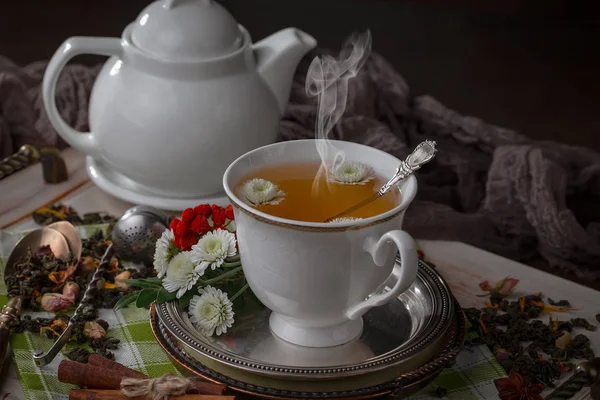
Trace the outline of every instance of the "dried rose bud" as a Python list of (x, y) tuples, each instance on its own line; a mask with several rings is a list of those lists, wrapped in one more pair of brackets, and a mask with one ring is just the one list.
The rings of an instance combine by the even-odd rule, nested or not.
[(62, 294), (54, 293), (45, 293), (41, 298), (40, 303), (42, 308), (47, 311), (53, 312), (65, 309), (71, 306), (75, 302)]
[(113, 257), (110, 261), (108, 271), (112, 272), (117, 270), (119, 265), (119, 262), (117, 258)]
[(114, 281), (116, 285), (117, 288), (125, 290), (129, 287), (126, 283), (122, 282), (124, 280), (130, 279), (131, 275), (132, 274), (128, 271), (123, 271), (115, 277)]
[(83, 332), (86, 337), (93, 339), (100, 339), (105, 336), (106, 332), (104, 328), (98, 323), (93, 321), (87, 321), (84, 326), (84, 328)]
[(80, 259), (80, 267), (83, 273), (90, 273), (94, 271), (97, 267), (97, 265), (94, 260), (91, 256), (85, 256)]
[(72, 281), (67, 281), (69, 282), (66, 282), (63, 288), (62, 293), (65, 297), (69, 299), (74, 303), (76, 300), (80, 292), (80, 288), (78, 284), (77, 283)]
[(510, 355), (508, 351), (502, 348), (501, 348), (497, 350), (495, 354), (497, 360), (502, 360), (509, 359), (510, 357)]

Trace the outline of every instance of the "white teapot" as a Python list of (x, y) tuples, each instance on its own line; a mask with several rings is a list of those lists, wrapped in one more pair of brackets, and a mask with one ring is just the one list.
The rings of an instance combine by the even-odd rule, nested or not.
[[(227, 10), (213, 0), (158, 0), (148, 5), (133, 23), (128, 25), (120, 38), (71, 37), (64, 42), (50, 60), (43, 81), (43, 99), (50, 122), (66, 142), (129, 179), (145, 192), (175, 198), (200, 198), (222, 192), (222, 175), (228, 165), (239, 156), (255, 148), (275, 142), (281, 117), (288, 103), (293, 76), (300, 59), (316, 45), (315, 38), (294, 28), (284, 29), (254, 44), (245, 28), (237, 23)], [(74, 130), (60, 117), (55, 101), (55, 88), (61, 70), (72, 57), (85, 53), (110, 56), (97, 77), (91, 94), (89, 116), (90, 132), (84, 133)]]

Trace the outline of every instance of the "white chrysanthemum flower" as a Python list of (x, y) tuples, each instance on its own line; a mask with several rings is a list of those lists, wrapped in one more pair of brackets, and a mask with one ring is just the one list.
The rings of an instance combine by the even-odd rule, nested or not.
[(186, 291), (191, 289), (196, 283), (199, 278), (202, 274), (196, 271), (196, 266), (191, 257), (191, 252), (182, 252), (173, 257), (168, 266), (165, 277), (163, 280), (163, 286), (167, 291), (172, 292), (178, 291), (175, 297), (180, 298)]
[(242, 196), (254, 206), (268, 204), (277, 204), (281, 202), (285, 193), (278, 188), (278, 186), (271, 182), (263, 179), (256, 178), (246, 182), (242, 187)]
[(174, 256), (174, 252), (169, 249), (174, 248), (174, 233), (169, 229), (165, 229), (160, 238), (157, 240), (155, 249), (154, 258), (154, 268), (157, 272), (157, 277), (162, 278), (166, 273), (169, 263)]
[(191, 260), (196, 266), (196, 272), (202, 275), (209, 266), (214, 270), (223, 264), (224, 260), (229, 257), (234, 257), (237, 253), (235, 235), (227, 230), (216, 230), (206, 234), (191, 248)]
[(330, 221), (329, 223), (333, 223), (348, 222), (352, 222), (361, 220), (364, 218), (350, 217), (339, 217), (341, 218), (336, 218)]
[(344, 161), (332, 168), (330, 173), (331, 175), (330, 180), (340, 183), (347, 184), (363, 184), (373, 179), (374, 175), (372, 168), (365, 164), (352, 161)]
[(199, 290), (201, 296), (195, 296), (191, 299), (188, 312), (190, 320), (201, 333), (207, 336), (211, 336), (215, 333), (219, 335), (226, 333), (228, 328), (232, 326), (234, 322), (234, 314), (232, 302), (229, 299), (227, 294), (211, 286), (207, 286)]

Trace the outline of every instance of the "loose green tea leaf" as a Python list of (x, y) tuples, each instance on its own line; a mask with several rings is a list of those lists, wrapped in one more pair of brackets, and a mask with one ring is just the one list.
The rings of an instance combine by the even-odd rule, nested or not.
[(570, 307), (570, 305), (569, 301), (566, 300), (554, 301), (550, 298), (548, 298), (548, 300), (549, 304), (553, 306), (564, 307)]
[[(49, 248), (30, 249), (29, 253), (19, 261), (12, 276), (6, 276), (8, 293), (12, 295), (21, 294), (33, 299), (23, 304), (23, 310), (20, 322), (14, 329), (17, 334), (26, 331), (54, 340), (62, 333), (67, 325), (69, 316), (62, 312), (70, 312), (74, 310), (109, 244), (110, 226), (108, 230), (98, 229), (92, 234), (82, 240), (82, 256), (76, 268), (72, 268), (77, 260), (70, 259), (66, 262), (56, 259)], [(120, 262), (117, 257), (113, 257), (101, 277), (102, 285), (97, 289), (89, 302), (82, 304), (82, 315), (75, 321), (69, 345), (74, 347), (72, 357), (83, 363), (86, 353), (80, 346), (90, 346), (100, 355), (112, 357), (111, 350), (118, 346), (118, 340), (109, 338), (108, 322), (98, 319), (99, 309), (121, 308), (136, 301), (140, 291), (131, 293), (133, 288), (116, 285), (115, 277), (130, 275), (132, 280), (141, 279), (156, 286), (156, 290), (160, 290), (160, 281), (156, 277), (156, 272), (150, 269), (140, 271), (125, 268)], [(28, 313), (40, 310), (40, 304), (44, 295), (56, 295), (75, 296), (71, 307), (59, 312), (52, 318), (33, 318)], [(70, 220), (74, 218), (72, 210), (58, 206), (52, 206), (37, 215), (41, 222), (46, 224), (60, 220)], [(107, 334), (103, 341), (91, 343), (92, 339), (88, 338), (84, 332), (85, 323), (93, 322), (102, 327)], [(104, 223), (111, 219), (101, 215), (89, 214), (79, 218), (84, 223)]]
[(65, 352), (65, 356), (70, 360), (82, 363), (87, 363), (90, 355), (93, 353), (84, 348), (80, 347), (76, 347), (69, 350)]
[(597, 327), (589, 323), (586, 319), (582, 318), (574, 318), (570, 320), (570, 321), (573, 327), (581, 327), (589, 331), (596, 331)]
[[(589, 330), (596, 328), (580, 317), (561, 321), (550, 316), (548, 324), (538, 319), (544, 313), (558, 313), (570, 310), (571, 307), (545, 304), (540, 293), (520, 297), (513, 301), (494, 294), (490, 289), (490, 298), (483, 309), (471, 308), (463, 309), (473, 329), (478, 333), (479, 337), (472, 340), (473, 343), (486, 344), (507, 373), (518, 373), (526, 382), (541, 383), (549, 387), (566, 372), (572, 370), (574, 366), (571, 360), (590, 359), (594, 357), (589, 338), (582, 334), (577, 334), (574, 330), (582, 328)], [(554, 304), (569, 304), (566, 300)]]
[(106, 213), (87, 213), (82, 216), (80, 216), (74, 208), (59, 203), (46, 207), (40, 208), (32, 213), (32, 217), (35, 222), (40, 225), (45, 226), (58, 221), (67, 221), (74, 225), (97, 225), (117, 222), (117, 218)]

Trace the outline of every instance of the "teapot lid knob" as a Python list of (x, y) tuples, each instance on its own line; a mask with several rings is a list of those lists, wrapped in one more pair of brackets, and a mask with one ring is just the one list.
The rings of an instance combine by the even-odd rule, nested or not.
[(238, 49), (243, 43), (243, 36), (234, 17), (221, 5), (213, 0), (157, 0), (148, 5), (138, 16), (131, 30), (131, 38), (132, 44), (141, 50), (161, 59), (178, 60), (182, 61), (208, 59), (226, 55)]

